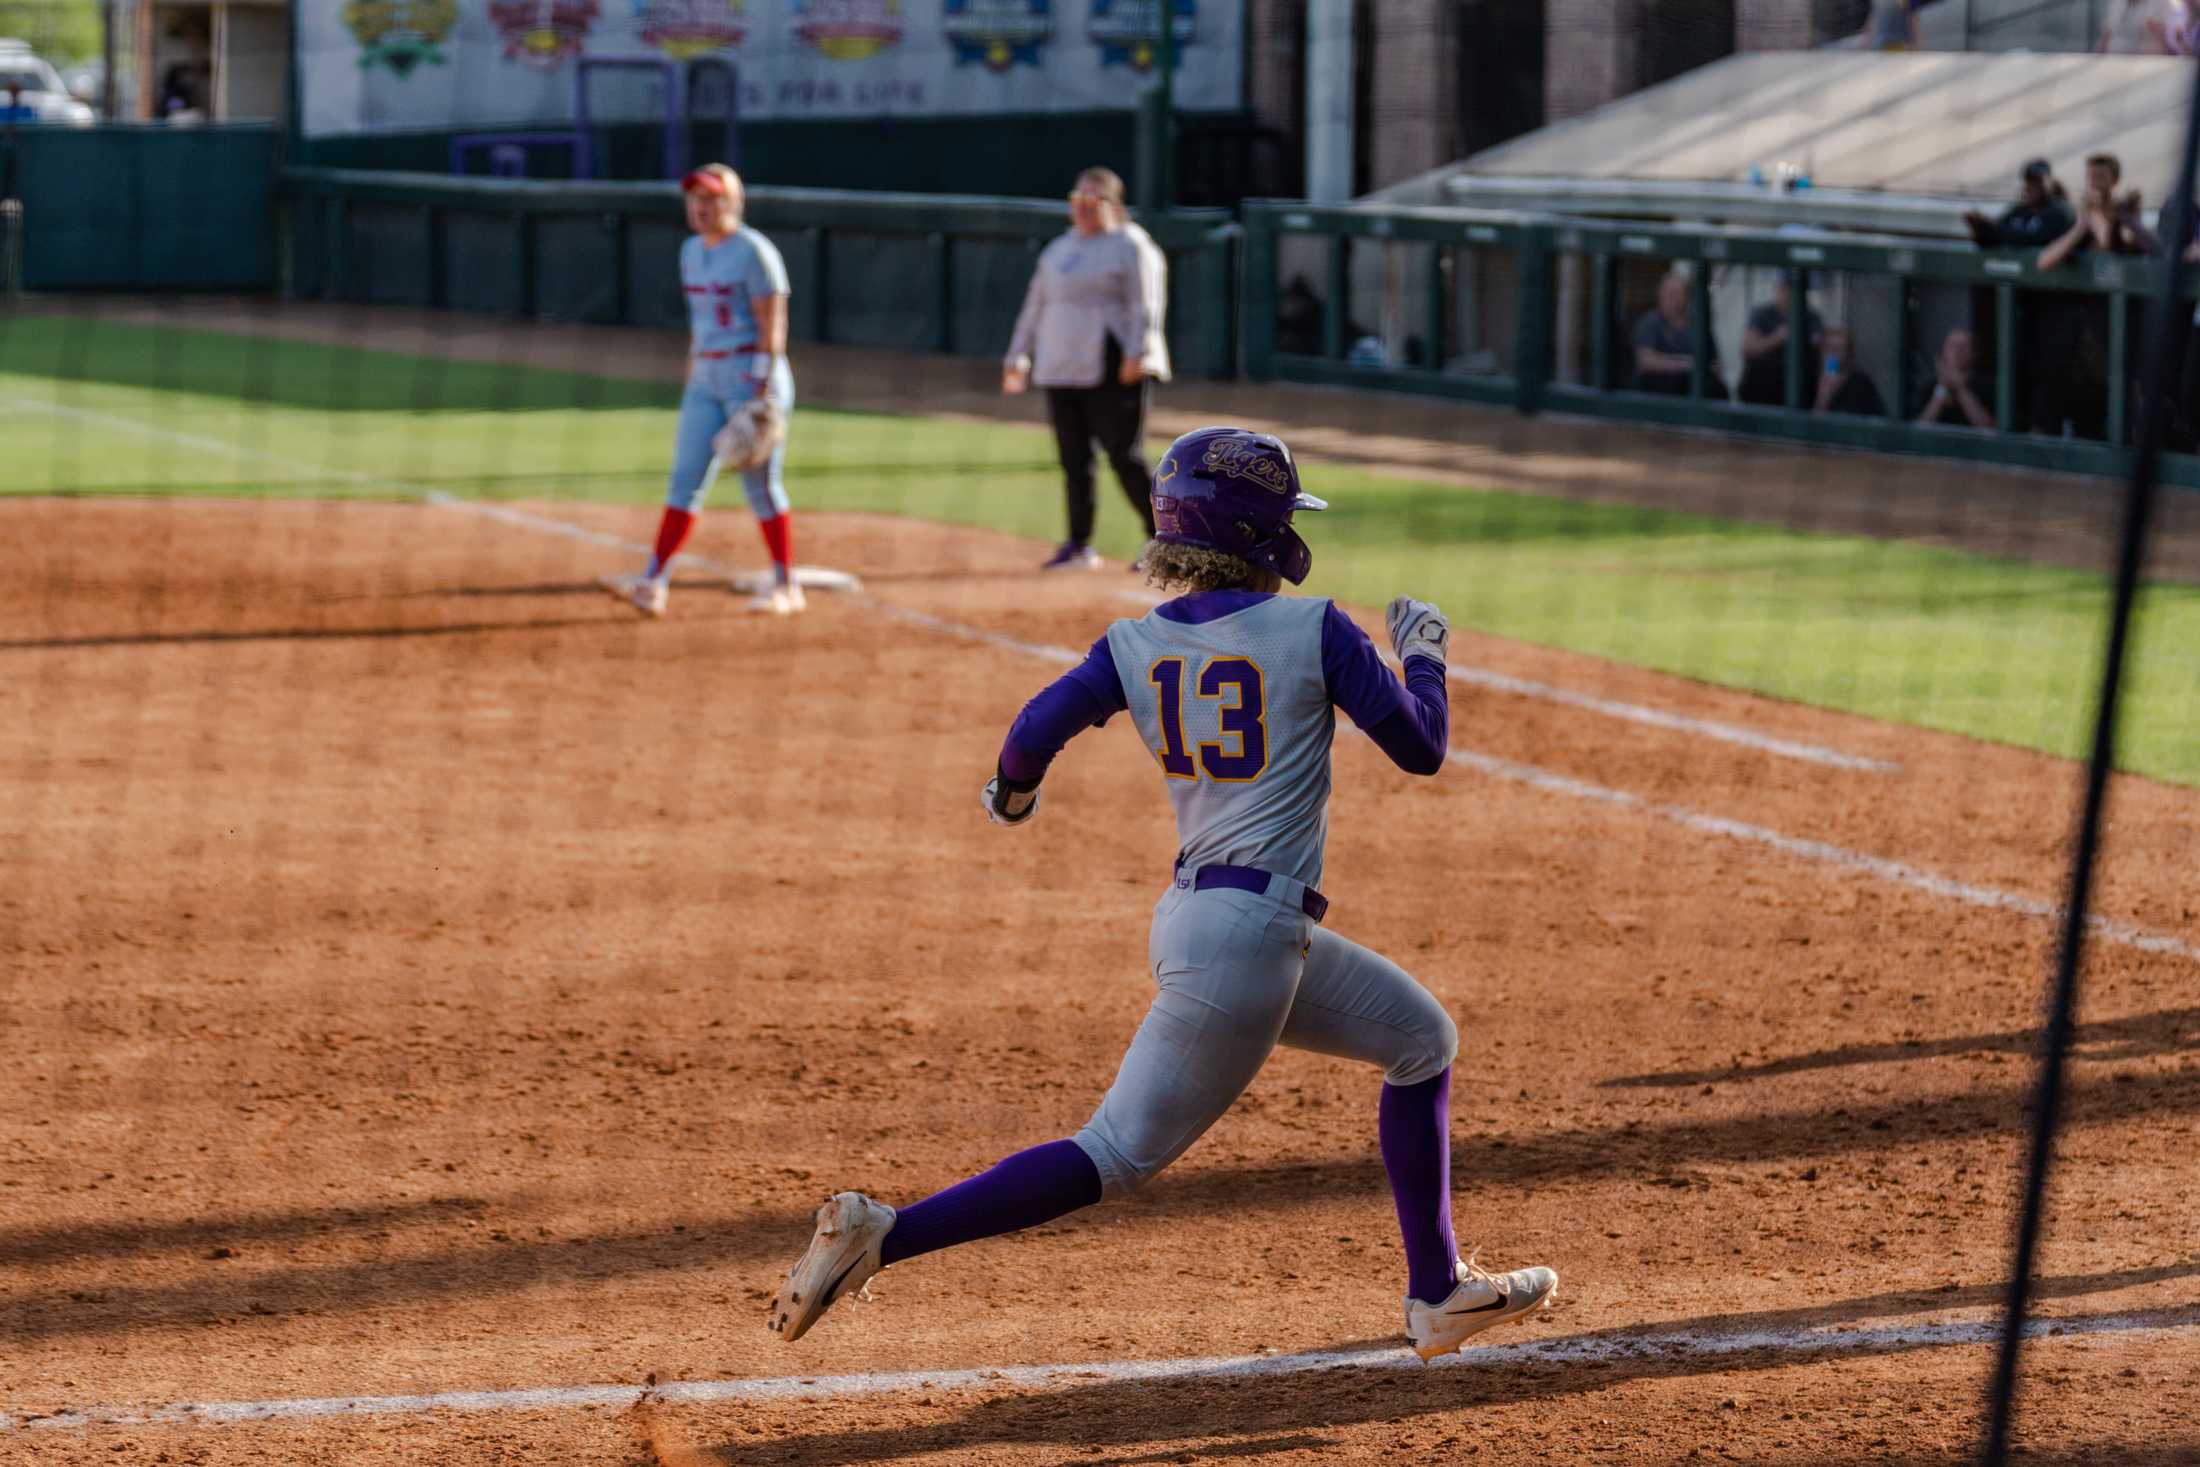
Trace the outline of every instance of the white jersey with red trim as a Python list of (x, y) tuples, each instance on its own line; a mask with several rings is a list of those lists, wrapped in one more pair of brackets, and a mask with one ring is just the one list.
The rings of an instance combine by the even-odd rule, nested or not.
[(759, 338), (751, 302), (756, 297), (790, 294), (783, 258), (767, 237), (744, 224), (713, 249), (699, 236), (690, 236), (681, 247), (680, 263), (691, 328), (691, 348), (696, 353), (754, 352), (765, 348)]

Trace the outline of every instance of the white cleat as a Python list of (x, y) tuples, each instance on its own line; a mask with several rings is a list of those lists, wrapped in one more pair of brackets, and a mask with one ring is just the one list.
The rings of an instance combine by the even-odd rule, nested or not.
[(868, 1298), (866, 1284), (882, 1268), (881, 1247), (897, 1216), (895, 1210), (852, 1190), (829, 1198), (819, 1210), (811, 1242), (768, 1307), (767, 1327), (790, 1342), (800, 1338), (837, 1299), (850, 1294)]
[(1411, 1297), (1405, 1299), (1405, 1330), (1409, 1343), (1424, 1361), (1460, 1350), (1465, 1341), (1491, 1327), (1543, 1307), (1555, 1293), (1559, 1278), (1549, 1267), (1533, 1267), (1495, 1275), (1476, 1266), (1471, 1255), (1458, 1262), (1457, 1286), (1443, 1302), (1432, 1305)]
[(805, 611), (806, 599), (799, 583), (774, 585), (770, 590), (751, 597), (747, 604), (748, 610), (758, 613), (784, 616)]
[(668, 586), (642, 575), (607, 575), (598, 578), (597, 584), (608, 593), (630, 605), (645, 616), (656, 617), (663, 615), (668, 603)]

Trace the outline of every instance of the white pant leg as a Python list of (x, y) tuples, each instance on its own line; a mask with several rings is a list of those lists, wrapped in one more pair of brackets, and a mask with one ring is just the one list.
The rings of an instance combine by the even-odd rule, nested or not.
[(1405, 1086), (1432, 1078), (1453, 1062), (1458, 1048), (1457, 1027), (1433, 995), (1389, 959), (1318, 926), (1312, 931), (1304, 971), (1280, 1040), (1286, 1046), (1370, 1062), (1382, 1068), (1387, 1082)]
[(1157, 906), (1149, 947), (1158, 993), (1125, 1053), (1116, 1078), (1089, 1123), (1073, 1138), (1094, 1161), (1107, 1199), (1133, 1193), (1183, 1153), (1230, 1107), (1259, 1071), (1283, 1031), (1300, 981), (1307, 921), (1303, 914), (1253, 893), (1224, 889), (1201, 891), (1172, 889)]

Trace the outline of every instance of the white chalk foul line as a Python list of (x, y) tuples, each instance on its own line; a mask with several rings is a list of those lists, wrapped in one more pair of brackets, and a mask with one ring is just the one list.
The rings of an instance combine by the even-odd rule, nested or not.
[[(1999, 1340), (2002, 1326), (1992, 1320), (1862, 1328), (1833, 1327), (1717, 1333), (1689, 1331), (1606, 1332), (1475, 1348), (1426, 1365), (1404, 1348), (1136, 1361), (1110, 1360), (1054, 1365), (671, 1382), (654, 1386), (590, 1385), (413, 1394), (178, 1403), (139, 1409), (106, 1405), (0, 1417), (0, 1432), (82, 1431), (89, 1428), (220, 1424), (355, 1416), (493, 1412), (634, 1406), (645, 1400), (675, 1404), (766, 1403), (792, 1400), (837, 1399), (923, 1390), (1080, 1388), (1096, 1384), (1280, 1378), (1334, 1371), (1472, 1370), (1529, 1366), (1719, 1359), (1748, 1354), (1829, 1357), (1982, 1345)], [(2175, 1319), (2156, 1313), (2031, 1321), (2026, 1336), (2168, 1335), (2200, 1329), (2200, 1319)]]
[[(1972, 906), (2045, 918), (2060, 916), (2061, 904), (1943, 876), (1908, 864), (1670, 804), (1529, 765), (1454, 747), (1448, 755), (1450, 761), (1488, 775), (1550, 792), (1645, 813), (1695, 831), (1774, 849), (1793, 857), (1876, 878)], [(900, 621), (962, 639), (1067, 665), (1081, 661), (1082, 654), (1067, 648), (1031, 642), (862, 596), (860, 602)], [(2200, 961), (2200, 946), (2096, 916), (2089, 919), (2088, 931), (2101, 939), (2138, 950)], [(448, 499), (447, 507), (491, 515), (511, 523), (594, 541), (611, 540), (563, 522), (521, 511)]]
[[(1571, 707), (1639, 725), (1687, 734), (1804, 762), (1851, 771), (1885, 774), (1900, 773), (1899, 763), (1851, 754), (1805, 742), (1768, 735), (1728, 723), (1678, 714), (1648, 706), (1608, 699), (1456, 662), (1446, 666), (1450, 681)], [(1117, 592), (1118, 599), (1149, 606), (1160, 600), (1144, 592)], [(1384, 660), (1396, 667), (1396, 658), (1386, 655)]]
[[(2048, 919), (2061, 914), (2060, 904), (1940, 875), (1905, 863), (1678, 806), (1653, 802), (1634, 794), (1529, 765), (1453, 747), (1449, 760), (1488, 775), (1551, 792), (1646, 813), (1696, 831), (1767, 847), (1798, 858), (1873, 877), (1973, 906)], [(1063, 665), (1074, 665), (1083, 655), (1069, 648), (1027, 641), (865, 596), (856, 598), (868, 607), (903, 623)], [(428, 502), (548, 533), (624, 549), (641, 549), (635, 544), (541, 515), (430, 493)], [(2088, 930), (2096, 937), (2138, 950), (2200, 961), (2200, 946), (2096, 916), (2089, 919)], [(1746, 729), (1732, 732), (1751, 738)]]

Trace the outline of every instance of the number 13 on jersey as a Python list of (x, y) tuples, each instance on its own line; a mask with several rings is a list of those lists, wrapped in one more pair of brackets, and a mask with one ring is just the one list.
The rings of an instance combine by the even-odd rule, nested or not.
[(1169, 778), (1196, 779), (1203, 775), (1218, 782), (1239, 783), (1255, 781), (1266, 768), (1268, 758), (1264, 681), (1259, 665), (1239, 655), (1210, 657), (1199, 669), (1194, 690), (1197, 699), (1214, 704), (1218, 741), (1200, 741), (1195, 757), (1185, 738), (1184, 713), (1186, 660), (1177, 656), (1158, 659), (1149, 670), (1149, 680), (1155, 688), (1162, 745), (1154, 753)]

